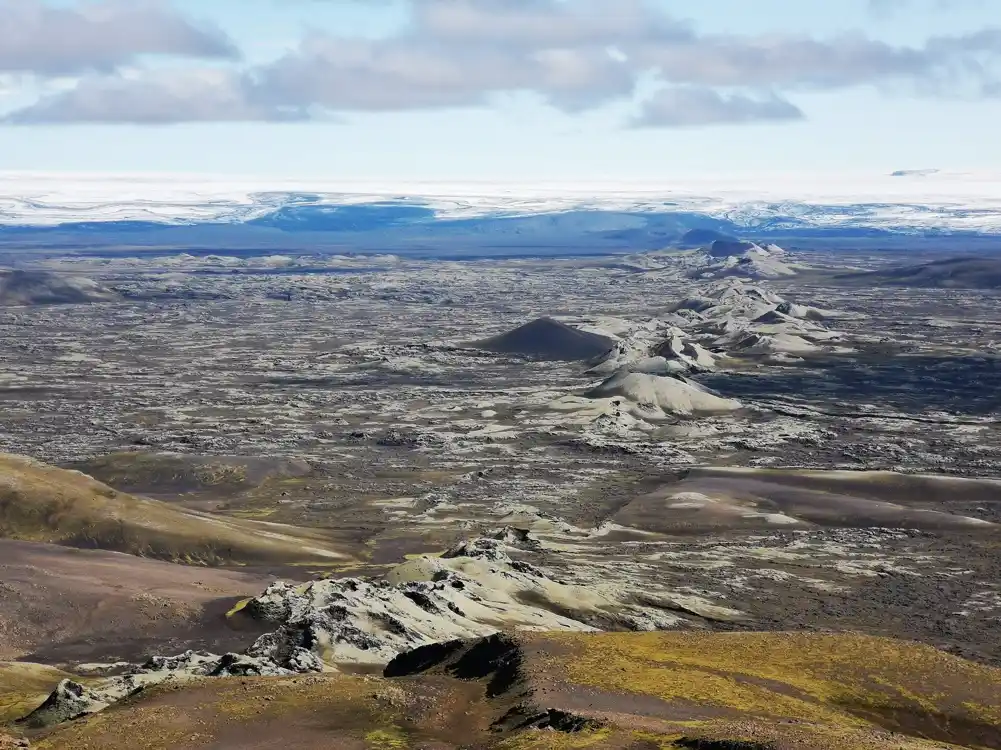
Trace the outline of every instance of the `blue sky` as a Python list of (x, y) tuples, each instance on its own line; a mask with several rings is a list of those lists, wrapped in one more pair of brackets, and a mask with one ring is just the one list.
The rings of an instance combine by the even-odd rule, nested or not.
[(844, 171), (882, 173), (901, 168), (1001, 169), (1001, 27), (993, 0), (532, 0), (0, 0), (0, 170), (182, 172), (349, 180), (662, 181), (690, 175)]

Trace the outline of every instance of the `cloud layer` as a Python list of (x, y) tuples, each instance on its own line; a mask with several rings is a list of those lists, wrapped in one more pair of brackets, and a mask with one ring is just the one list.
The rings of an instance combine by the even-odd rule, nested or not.
[[(894, 87), (925, 96), (998, 96), (1001, 30), (928, 38), (922, 46), (896, 46), (859, 34), (823, 39), (790, 35), (706, 35), (641, 0), (412, 0), (411, 21), (393, 37), (368, 39), (314, 31), (276, 61), (253, 68), (153, 70), (124, 69), (147, 55), (166, 54), (200, 58), (235, 58), (238, 52), (220, 31), (200, 28), (159, 3), (119, 0), (86, 3), (74, 9), (54, 9), (41, 0), (0, 0), (0, 70), (49, 74), (85, 73), (74, 88), (55, 93), (7, 117), (13, 123), (125, 122), (154, 123), (217, 120), (295, 121), (317, 114), (486, 106), (500, 93), (531, 92), (558, 109), (573, 113), (632, 99), (640, 79), (656, 79), (663, 88), (643, 104), (633, 125), (664, 127), (794, 121), (805, 115), (789, 98), (799, 92), (866, 86)], [(29, 33), (7, 31), (15, 20)]]
[(641, 114), (632, 124), (636, 127), (685, 127), (724, 124), (736, 124), (756, 122), (800, 120), (804, 118), (804, 114), (797, 106), (773, 94), (765, 97), (753, 97), (740, 93), (723, 93), (711, 88), (688, 86), (666, 88), (646, 103)]
[(106, 0), (65, 7), (53, 5), (42, 0), (0, 0), (0, 72), (32, 73), (48, 76), (72, 75), (93, 71), (111, 71), (124, 64), (133, 63), (143, 55), (171, 55), (201, 58), (236, 58), (239, 52), (221, 31), (196, 25), (166, 5), (148, 0)]
[(235, 121), (288, 122), (308, 119), (309, 114), (305, 108), (270, 105), (253, 101), (253, 89), (241, 74), (215, 69), (161, 71), (105, 77), (86, 77), (69, 90), (46, 97), (36, 104), (11, 114), (7, 121), (13, 124), (127, 123), (145, 125), (162, 125), (189, 122), (231, 122)]

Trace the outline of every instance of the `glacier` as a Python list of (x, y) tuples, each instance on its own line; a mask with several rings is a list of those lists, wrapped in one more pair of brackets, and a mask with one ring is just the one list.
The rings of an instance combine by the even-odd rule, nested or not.
[(422, 246), (437, 241), (473, 244), (541, 245), (578, 241), (611, 247), (670, 243), (693, 228), (760, 237), (877, 237), (885, 235), (1001, 236), (1001, 173), (951, 172), (918, 168), (885, 174), (788, 174), (682, 178), (655, 183), (599, 182), (586, 183), (380, 182), (147, 174), (72, 174), (0, 172), (0, 240), (10, 242), (38, 235), (65, 238), (86, 233), (97, 242), (112, 242), (115, 235), (127, 235), (139, 244), (212, 245), (227, 237), (253, 243), (280, 244), (280, 238), (297, 235), (312, 243), (327, 235), (338, 235), (341, 246)]

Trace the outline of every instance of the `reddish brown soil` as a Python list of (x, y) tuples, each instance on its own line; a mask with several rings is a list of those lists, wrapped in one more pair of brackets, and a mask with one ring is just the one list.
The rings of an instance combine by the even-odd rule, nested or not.
[(153, 653), (174, 653), (187, 648), (238, 648), (246, 645), (253, 635), (234, 629), (223, 615), (239, 599), (260, 593), (270, 582), (266, 576), (233, 571), (182, 566), (110, 552), (77, 550), (45, 544), (0, 540), (0, 659), (21, 659), (58, 664), (143, 658)]

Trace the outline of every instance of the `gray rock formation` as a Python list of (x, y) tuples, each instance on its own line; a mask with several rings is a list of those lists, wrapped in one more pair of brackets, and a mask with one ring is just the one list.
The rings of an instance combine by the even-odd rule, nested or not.
[(215, 654), (191, 651), (175, 656), (158, 656), (120, 676), (112, 677), (87, 687), (68, 681), (61, 683), (41, 707), (22, 720), (31, 727), (43, 727), (97, 712), (152, 685), (210, 677), (245, 676), (280, 676), (327, 671), (342, 665), (382, 666), (401, 653), (427, 644), (487, 636), (503, 629), (544, 631), (653, 630), (677, 627), (683, 607), (669, 597), (656, 599), (643, 592), (625, 590), (619, 585), (577, 585), (556, 580), (540, 568), (510, 556), (516, 551), (540, 551), (542, 544), (525, 531), (509, 526), (492, 537), (477, 538), (458, 545), (438, 558), (424, 557), (408, 561), (379, 579), (318, 580), (300, 586), (278, 581), (244, 607), (245, 614), (273, 627), (242, 654)]

